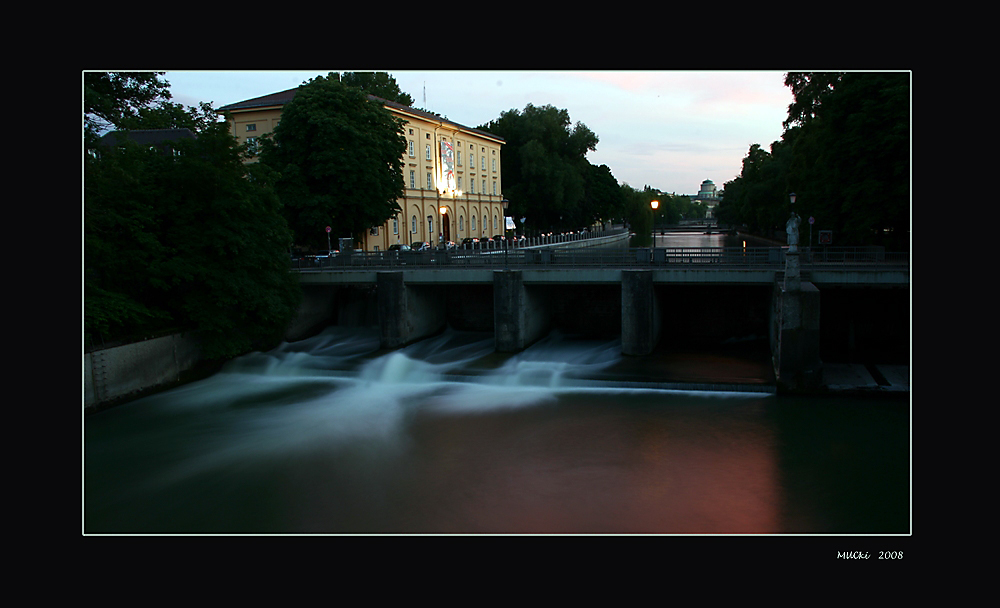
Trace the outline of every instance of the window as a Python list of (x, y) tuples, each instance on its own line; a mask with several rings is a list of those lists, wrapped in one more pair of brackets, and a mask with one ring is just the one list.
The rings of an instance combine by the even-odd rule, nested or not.
[(430, 172), (426, 173), (427, 183), (427, 189), (429, 190), (433, 189), (432, 176), (432, 175)]
[(493, 220), (493, 229), (495, 233), (498, 229), (498, 218), (495, 214)]
[(476, 194), (475, 189), (475, 183), (474, 179), (470, 179), (470, 182), (471, 194)]
[(486, 171), (486, 158), (485, 156), (481, 156), (481, 170)]
[(409, 173), (410, 178), (409, 181), (409, 186), (411, 189), (415, 189), (415, 171), (411, 170)]
[(484, 215), (482, 219), (482, 229), (484, 233), (486, 232), (488, 224), (488, 216)]
[(462, 166), (462, 154), (461, 150), (456, 150), (456, 162), (457, 166)]
[(417, 231), (417, 220), (416, 215), (412, 216), (412, 222), (411, 233), (416, 235)]
[(258, 153), (259, 145), (258, 138), (254, 137), (247, 137), (247, 147), (248, 151), (251, 155), (255, 155)]
[(379, 227), (375, 226), (370, 229), (370, 235), (374, 236), (378, 236), (379, 232)]
[(457, 177), (457, 182), (456, 186), (457, 190), (461, 190), (462, 188), (462, 179), (461, 177)]
[(487, 192), (487, 183), (485, 179), (483, 180), (482, 181), (482, 188), (481, 192), (482, 194), (486, 194)]
[(459, 226), (459, 231), (465, 230), (464, 229), (464, 216), (460, 215), (458, 224)]
[(415, 148), (414, 143), (411, 139), (408, 143), (409, 145), (409, 154), (410, 158), (415, 157)]
[(411, 127), (408, 131), (409, 135), (413, 135), (414, 133), (413, 129)]
[(431, 148), (430, 144), (426, 144), (426, 160), (431, 160)]
[(470, 217), (470, 230), (475, 231), (475, 224), (476, 224), (474, 215), (473, 215), (471, 216)]
[(496, 181), (493, 181), (492, 185), (493, 187), (493, 195), (496, 196), (497, 194), (497, 185)]
[(393, 217), (393, 234), (398, 235), (399, 233), (398, 218)]
[(255, 123), (251, 123), (246, 125), (246, 131), (249, 132), (256, 131), (256, 125)]
[(492, 170), (495, 174), (496, 170), (496, 160), (494, 157), (492, 160)]

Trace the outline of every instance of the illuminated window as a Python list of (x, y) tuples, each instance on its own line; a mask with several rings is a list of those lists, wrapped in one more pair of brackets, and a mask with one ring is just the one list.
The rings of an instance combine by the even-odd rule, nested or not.
[(256, 125), (254, 124), (247, 124), (246, 126), (246, 130), (247, 132), (256, 131)]

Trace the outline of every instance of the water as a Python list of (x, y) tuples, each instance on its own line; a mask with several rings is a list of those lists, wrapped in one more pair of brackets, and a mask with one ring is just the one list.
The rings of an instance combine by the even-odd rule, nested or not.
[[(796, 399), (766, 393), (710, 392), (624, 388), (616, 378), (634, 362), (622, 359), (618, 340), (588, 340), (554, 334), (514, 357), (494, 354), (492, 335), (449, 331), (395, 352), (380, 351), (374, 330), (332, 327), (314, 338), (236, 359), (211, 378), (84, 417), (84, 529), (85, 533), (416, 534), (903, 534), (909, 533), (909, 403), (836, 398)], [(704, 365), (716, 369), (732, 357), (722, 353)]]

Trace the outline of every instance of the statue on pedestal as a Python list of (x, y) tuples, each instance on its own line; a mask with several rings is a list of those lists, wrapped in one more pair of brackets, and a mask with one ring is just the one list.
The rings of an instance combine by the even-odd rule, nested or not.
[(801, 221), (795, 212), (792, 212), (790, 217), (786, 224), (787, 242), (789, 246), (789, 252), (797, 252), (798, 236), (798, 229)]

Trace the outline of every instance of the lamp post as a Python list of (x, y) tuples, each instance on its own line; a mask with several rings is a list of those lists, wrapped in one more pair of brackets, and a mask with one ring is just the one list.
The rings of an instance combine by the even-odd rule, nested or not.
[(653, 200), (649, 203), (653, 212), (653, 217), (651, 223), (651, 230), (652, 244), (655, 248), (655, 215), (659, 205), (659, 200)]

